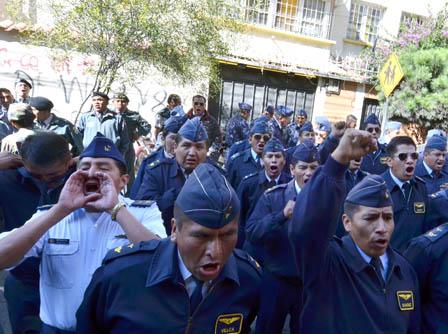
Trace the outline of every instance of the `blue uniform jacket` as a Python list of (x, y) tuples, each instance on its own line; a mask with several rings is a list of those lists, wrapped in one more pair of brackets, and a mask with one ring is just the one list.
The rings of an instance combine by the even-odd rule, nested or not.
[(389, 266), (384, 289), (373, 267), (362, 258), (350, 236), (340, 239), (332, 236), (335, 232), (337, 221), (336, 217), (343, 203), (345, 195), (344, 173), (347, 168), (329, 157), (325, 165), (319, 168), (297, 197), (293, 218), (289, 226), (289, 235), (293, 248), (297, 266), (303, 282), (303, 307), (300, 323), (302, 333), (338, 333), (342, 334), (377, 333), (420, 333), (420, 306), (417, 277), (409, 263), (398, 253), (391, 248), (387, 249), (389, 260)]
[(334, 150), (335, 150), (339, 143), (339, 140), (330, 133), (330, 134), (326, 140), (318, 147), (318, 153), (320, 164), (324, 164), (327, 159)]
[(395, 228), (391, 240), (391, 246), (400, 251), (404, 251), (408, 243), (411, 239), (424, 233), (431, 228), (431, 223), (427, 217), (429, 215), (428, 198), (424, 181), (417, 177), (411, 178), (411, 193), (409, 199), (405, 199), (402, 191), (392, 178), (388, 169), (383, 175), (382, 175), (386, 183), (394, 204), (394, 218)]
[(378, 143), (378, 150), (372, 153), (370, 153), (364, 156), (361, 164), (360, 169), (371, 174), (379, 175), (385, 172), (388, 168), (386, 162), (386, 158), (389, 156), (386, 152), (386, 145)]
[(174, 203), (181, 189), (185, 182), (185, 177), (181, 168), (175, 159), (165, 159), (151, 165), (151, 164), (147, 166), (144, 175), (143, 181), (137, 194), (134, 199), (155, 200), (161, 212), (165, 227), (168, 235), (171, 234), (171, 220), (173, 216)]
[(270, 128), (272, 132), (272, 136), (280, 140), (285, 147), (289, 147), (290, 141), (290, 132), (287, 127), (281, 128), (276, 120), (273, 118), (269, 123)]
[(432, 228), (440, 225), (444, 223), (448, 222), (448, 190), (441, 190), (440, 192), (434, 193), (430, 195), (428, 200), (429, 208), (429, 212), (427, 218), (428, 222), (428, 226)]
[(260, 163), (257, 164), (253, 158), (251, 152), (250, 148), (246, 150), (235, 154), (231, 157), (228, 165), (227, 174), (227, 178), (230, 183), (234, 189), (237, 189), (244, 177), (255, 172), (259, 171), (262, 167)]
[(228, 152), (227, 153), (227, 157), (225, 163), (225, 169), (228, 170), (228, 166), (231, 159), (230, 158), (237, 153), (244, 151), (250, 148), (251, 146), (249, 142), (249, 140), (242, 140), (235, 143), (230, 147)]
[(422, 310), (422, 333), (448, 333), (448, 234), (448, 224), (444, 224), (430, 231), (423, 235), (413, 239), (404, 253), (404, 255), (412, 265), (417, 274), (420, 286)]
[(227, 124), (225, 142), (226, 140), (227, 147), (231, 147), (235, 143), (242, 140), (246, 140), (249, 138), (249, 134), (250, 130), (247, 121), (240, 115), (242, 114), (238, 112), (235, 116), (231, 118)]
[(291, 279), (296, 279), (299, 283), (299, 277), (295, 262), (292, 248), (288, 238), (288, 225), (292, 223), (283, 215), (283, 210), (289, 200), (296, 200), (297, 193), (295, 187), (295, 180), (293, 179), (288, 183), (277, 186), (266, 191), (261, 197), (247, 223), (246, 229), (247, 233), (247, 237), (255, 246), (261, 246), (264, 251), (263, 267), (274, 275)]
[(434, 177), (429, 174), (424, 165), (421, 158), (417, 163), (415, 171), (415, 175), (419, 177), (424, 180), (427, 190), (427, 194), (432, 194), (437, 192), (441, 190), (440, 186), (445, 183), (448, 183), (448, 174), (444, 169)]
[(154, 162), (155, 165), (156, 161), (161, 161), (168, 158), (165, 157), (164, 151), (162, 147), (159, 148), (159, 149), (152, 153), (142, 161), (135, 180), (134, 181), (130, 194), (130, 199), (135, 199), (143, 181), (145, 172), (147, 166)]
[(150, 333), (165, 334), (196, 333), (200, 334), (211, 333), (249, 333), (251, 324), (258, 312), (260, 277), (260, 272), (255, 262), (244, 252), (237, 250), (230, 256), (220, 275), (212, 284), (208, 293), (191, 316), (189, 297), (178, 264), (178, 253), (176, 245), (168, 239), (158, 241), (149, 241), (134, 245), (110, 252), (106, 257), (103, 265), (95, 273), (90, 284), (85, 293), (84, 300), (77, 312), (77, 332), (85, 334), (94, 333)]

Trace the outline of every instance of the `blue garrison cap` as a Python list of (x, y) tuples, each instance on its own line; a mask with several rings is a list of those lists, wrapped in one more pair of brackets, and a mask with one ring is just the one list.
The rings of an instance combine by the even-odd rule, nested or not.
[(386, 183), (381, 176), (372, 174), (367, 176), (354, 187), (348, 194), (345, 201), (353, 204), (365, 206), (369, 207), (380, 208), (390, 206), (394, 206), (389, 192), (387, 188)]
[(29, 103), (30, 105), (39, 111), (50, 111), (54, 106), (51, 100), (47, 99), (48, 98), (37, 96), (39, 97), (34, 97), (30, 98)]
[(320, 123), (319, 124), (319, 131), (324, 131), (328, 133), (331, 132), (331, 124), (328, 120), (324, 120)]
[(275, 111), (275, 109), (272, 105), (268, 105), (265, 110), (267, 110), (265, 111), (272, 115)]
[(293, 153), (291, 160), (291, 164), (296, 165), (298, 161), (302, 161), (308, 163), (315, 162), (313, 161), (318, 161), (318, 153), (317, 149), (312, 141), (308, 139), (308, 140), (303, 141), (305, 142), (301, 144), (296, 147)]
[(284, 117), (289, 117), (293, 114), (293, 110), (292, 110), (285, 106), (279, 106), (277, 109), (277, 114), (278, 114)]
[(314, 130), (311, 122), (307, 121), (309, 122), (306, 122), (300, 127), (299, 132), (299, 137), (302, 133), (302, 132), (306, 131), (310, 132), (314, 132)]
[(208, 136), (205, 128), (200, 120), (200, 117), (194, 117), (194, 118), (187, 120), (178, 131), (178, 134), (184, 138), (194, 142), (205, 141), (203, 140), (208, 140)]
[(307, 118), (308, 116), (305, 110), (304, 109), (300, 109), (297, 113), (297, 116), (303, 116)]
[(263, 149), (263, 155), (269, 152), (282, 152), (283, 155), (285, 155), (284, 149), (285, 151), (285, 149), (281, 141), (274, 137), (275, 138), (271, 138), (265, 145)]
[(168, 132), (177, 134), (180, 129), (186, 121), (187, 120), (186, 116), (171, 116), (165, 121), (164, 126), (163, 128)]
[(179, 105), (175, 107), (171, 110), (170, 115), (173, 116), (184, 116), (185, 114), (184, 110), (182, 105)]
[(247, 103), (242, 102), (238, 104), (240, 110), (250, 111), (252, 110), (252, 106), (251, 105)]
[(202, 163), (196, 167), (186, 181), (179, 194), (175, 202), (185, 215), (193, 221), (208, 228), (217, 229), (222, 227), (236, 219), (240, 210), (240, 202), (235, 192), (224, 176), (213, 165), (206, 163)]
[(436, 135), (435, 135), (428, 139), (428, 140), (426, 144), (425, 149), (436, 149), (442, 151), (446, 151), (447, 141), (448, 140), (444, 137)]
[(258, 121), (253, 123), (251, 130), (250, 128), (250, 135), (256, 134), (257, 133), (262, 134), (266, 133), (270, 133), (270, 131), (268, 123), (264, 121)]
[(373, 114), (369, 114), (367, 118), (366, 118), (364, 122), (365, 126), (367, 124), (372, 124), (381, 125), (378, 118), (375, 114), (371, 113)]
[(256, 122), (265, 122), (265, 123), (269, 122), (270, 118), (269, 120), (268, 116), (264, 115), (261, 115), (261, 116), (257, 118), (253, 121), (255, 125)]
[(102, 158), (110, 158), (122, 163), (122, 164), (127, 165), (123, 156), (119, 151), (113, 142), (113, 141), (106, 137), (98, 131), (96, 135), (91, 142), (84, 150), (80, 155), (80, 159), (85, 157)]

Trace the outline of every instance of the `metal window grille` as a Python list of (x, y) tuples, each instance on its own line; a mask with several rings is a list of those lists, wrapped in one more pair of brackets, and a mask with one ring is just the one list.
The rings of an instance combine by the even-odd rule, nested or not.
[(270, 28), (297, 33), (320, 38), (328, 38), (330, 34), (331, 14), (328, 10), (331, 3), (327, 0), (241, 0), (235, 2), (239, 8), (244, 7), (240, 11), (244, 15), (243, 20), (248, 23), (266, 26)]
[(372, 43), (374, 43), (378, 35), (379, 25), (384, 13), (384, 8), (368, 5), (362, 3), (356, 2), (352, 2), (351, 7), (349, 20), (349, 24), (347, 32), (347, 38), (355, 40), (360, 40)]

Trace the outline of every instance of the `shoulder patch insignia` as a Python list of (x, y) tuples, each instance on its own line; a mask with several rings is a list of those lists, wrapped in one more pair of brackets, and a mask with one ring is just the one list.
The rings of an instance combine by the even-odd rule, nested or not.
[(44, 205), (37, 207), (37, 210), (41, 211), (45, 211), (50, 209), (54, 204), (50, 204), (48, 205)]
[(113, 249), (108, 252), (103, 260), (103, 265), (110, 262), (117, 258), (141, 252), (151, 252), (155, 250), (158, 246), (161, 240), (149, 240), (151, 241), (146, 241), (135, 244), (131, 243), (127, 245), (117, 247)]
[(397, 296), (399, 309), (402, 311), (409, 311), (414, 310), (414, 300), (413, 291), (398, 291), (396, 292)]
[(152, 206), (155, 202), (152, 200), (135, 200), (131, 205), (131, 207), (148, 207)]
[(440, 239), (440, 238), (448, 233), (448, 223), (445, 223), (425, 233), (423, 236), (428, 239), (432, 242), (434, 242)]
[(228, 333), (237, 334), (241, 333), (243, 322), (243, 314), (239, 313), (235, 313), (237, 314), (223, 314), (219, 315), (216, 321), (215, 326), (215, 334), (226, 334)]

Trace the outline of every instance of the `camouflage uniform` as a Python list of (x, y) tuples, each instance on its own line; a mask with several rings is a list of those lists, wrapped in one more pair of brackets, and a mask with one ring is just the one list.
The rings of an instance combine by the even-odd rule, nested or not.
[(242, 140), (248, 139), (250, 130), (247, 121), (242, 117), (240, 113), (238, 113), (233, 117), (231, 118), (227, 124), (226, 135), (226, 141), (227, 147), (231, 147), (235, 143)]

